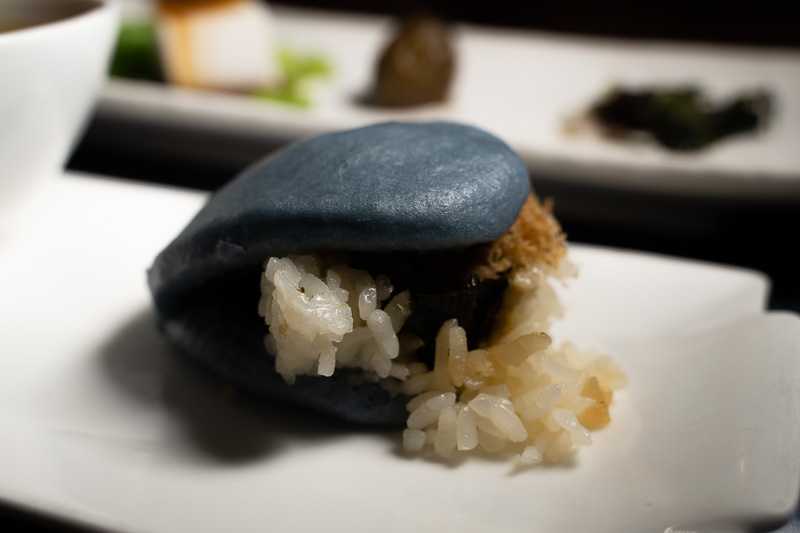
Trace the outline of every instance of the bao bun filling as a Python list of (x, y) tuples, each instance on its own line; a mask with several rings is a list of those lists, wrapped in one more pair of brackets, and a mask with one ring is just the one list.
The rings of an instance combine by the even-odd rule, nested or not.
[(266, 351), (274, 357), (276, 371), (291, 385), (299, 375), (331, 376), (341, 369), (359, 369), (362, 380), (377, 382), (389, 392), (411, 397), (403, 447), (416, 452), (429, 444), (440, 457), (480, 447), (493, 452), (509, 447), (517, 451), (523, 464), (559, 459), (575, 448), (592, 443), (588, 428), (604, 426), (609, 421), (608, 410), (612, 390), (624, 387), (626, 378), (609, 358), (582, 353), (567, 345), (555, 350), (547, 333), (550, 319), (561, 312), (547, 278), (562, 278), (571, 274), (571, 266), (565, 259), (564, 237), (547, 204), (542, 206), (532, 194), (508, 232), (490, 243), (444, 252), (381, 254), (330, 252), (269, 258), (264, 265), (258, 310), (269, 329), (264, 341)]

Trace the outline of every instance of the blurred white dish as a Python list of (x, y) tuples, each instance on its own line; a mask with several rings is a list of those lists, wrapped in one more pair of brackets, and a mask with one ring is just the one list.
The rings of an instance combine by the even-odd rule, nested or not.
[(629, 387), (612, 404), (612, 421), (570, 465), (515, 471), (509, 462), (472, 458), (458, 465), (443, 465), (401, 453), (399, 432), (348, 427), (305, 411), (235, 398), (218, 382), (172, 355), (156, 331), (145, 281), (145, 268), (202, 204), (206, 196), (194, 192), (69, 175), (51, 186), (39, 207), (47, 215), (24, 227), (0, 247), (0, 354), (0, 501), (58, 518), (119, 532), (316, 531), (344, 532), (533, 531), (653, 532), (658, 531), (741, 532), (788, 518), (796, 506), (800, 481), (800, 322), (795, 315), (763, 312), (768, 282), (758, 274), (737, 269), (582, 246), (570, 248), (581, 275), (562, 291), (567, 317), (556, 327), (555, 336), (611, 353), (630, 377)]
[(97, 0), (0, 0), (0, 23), (18, 28), (0, 32), (0, 71), (2, 75), (0, 86), (0, 115), (2, 122), (0, 129), (0, 228), (9, 223), (22, 202), (48, 178), (58, 175), (79, 136), (102, 85), (117, 27), (117, 6)]
[[(358, 101), (372, 86), (376, 61), (390, 35), (391, 19), (275, 8), (277, 40), (299, 50), (327, 54), (333, 65), (335, 78), (318, 86), (312, 110), (300, 110), (239, 96), (112, 79), (102, 95), (99, 111), (102, 116), (220, 134), (217, 150), (241, 151), (241, 138), (275, 137), (286, 141), (313, 134), (386, 120), (457, 120), (481, 126), (511, 143), (537, 175), (562, 182), (649, 191), (724, 197), (774, 199), (800, 198), (800, 78), (800, 52), (568, 37), (542, 33), (463, 26), (458, 27), (456, 73), (449, 103), (406, 110), (377, 109), (363, 106)], [(715, 98), (763, 86), (775, 96), (774, 121), (763, 135), (728, 138), (705, 152), (692, 155), (670, 153), (657, 147), (617, 144), (601, 139), (567, 137), (562, 130), (564, 120), (587, 106), (615, 83), (638, 85), (695, 83)]]

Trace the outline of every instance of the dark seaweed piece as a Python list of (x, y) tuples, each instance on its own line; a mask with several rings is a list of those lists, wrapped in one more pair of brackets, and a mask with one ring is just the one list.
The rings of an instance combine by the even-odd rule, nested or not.
[(614, 89), (591, 109), (590, 115), (607, 129), (610, 136), (648, 135), (666, 148), (677, 151), (694, 151), (702, 149), (725, 137), (757, 130), (765, 126), (771, 111), (771, 97), (766, 91), (757, 91), (734, 98), (720, 106), (714, 107), (698, 89), (689, 87), (673, 89)]
[(390, 279), (395, 289), (395, 294), (407, 289), (410, 293), (412, 314), (406, 322), (403, 331), (417, 334), (426, 344), (418, 353), (421, 360), (432, 366), (435, 338), (442, 324), (449, 319), (456, 318), (460, 326), (466, 330), (469, 346), (474, 349), (488, 336), (495, 316), (500, 310), (505, 292), (509, 285), (508, 272), (502, 274), (496, 279), (483, 279), (474, 274), (475, 267), (485, 259), (486, 250), (481, 244), (465, 248), (426, 252), (364, 253), (350, 253), (350, 260), (354, 267), (366, 270), (373, 275), (384, 274)]
[(505, 292), (509, 285), (508, 277), (504, 275), (496, 279), (480, 279), (473, 275), (466, 287), (460, 290), (436, 294), (411, 292), (411, 303), (412, 313), (404, 325), (403, 331), (414, 333), (425, 341), (425, 345), (419, 352), (420, 359), (432, 367), (434, 342), (437, 333), (443, 323), (449, 319), (456, 318), (460, 326), (466, 330), (469, 347), (475, 348), (488, 336), (494, 318), (500, 309)]
[(408, 289), (414, 294), (441, 294), (462, 290), (473, 284), (472, 273), (485, 257), (485, 251), (481, 244), (457, 249), (417, 252), (365, 253), (351, 253), (350, 260), (353, 267), (366, 270), (373, 275), (384, 274), (390, 279), (397, 292)]
[(453, 70), (454, 56), (450, 41), (450, 33), (448, 25), (436, 18), (428, 16), (415, 16), (402, 21), (395, 37), (383, 53), (377, 69), (377, 77), (371, 103), (379, 106), (400, 107), (420, 105), (432, 102), (442, 101), (446, 98)]
[(713, 135), (713, 118), (701, 96), (696, 90), (690, 89), (671, 92), (654, 93), (651, 100), (652, 112), (654, 120), (651, 133), (659, 143), (668, 148), (679, 151), (684, 150), (696, 150), (709, 145), (715, 140)]
[(713, 126), (714, 134), (720, 137), (727, 135), (754, 130), (764, 126), (770, 114), (772, 106), (772, 99), (768, 93), (762, 91), (739, 97), (715, 113)]

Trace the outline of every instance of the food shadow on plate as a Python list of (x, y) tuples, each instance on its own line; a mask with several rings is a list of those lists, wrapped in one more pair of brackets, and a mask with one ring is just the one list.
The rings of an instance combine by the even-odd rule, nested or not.
[(385, 436), (387, 440), (399, 441), (397, 431), (381, 428), (372, 428), (342, 421), (309, 409), (260, 398), (236, 389), (176, 352), (158, 333), (154, 312), (143, 308), (110, 337), (99, 352), (101, 372), (111, 383), (113, 389), (165, 420), (164, 444), (170, 454), (177, 451), (182, 460), (195, 459), (199, 461), (232, 464), (247, 464), (294, 449), (298, 446), (312, 446), (350, 435), (366, 433)]
[(158, 332), (154, 312), (146, 307), (134, 314), (107, 340), (99, 351), (98, 366), (114, 392), (133, 402), (147, 414), (163, 421), (163, 429), (156, 443), (172, 461), (221, 464), (232, 466), (244, 466), (304, 447), (314, 447), (350, 436), (366, 434), (385, 439), (387, 452), (397, 459), (422, 461), (438, 468), (454, 469), (474, 461), (495, 463), (508, 466), (508, 475), (520, 474), (535, 469), (573, 469), (579, 464), (574, 454), (555, 463), (547, 462), (530, 466), (518, 465), (516, 457), (522, 450), (515, 447), (499, 452), (491, 453), (478, 449), (467, 452), (455, 452), (448, 460), (436, 455), (431, 447), (419, 454), (403, 450), (401, 432), (397, 429), (366, 426), (344, 421), (307, 408), (265, 399), (236, 389), (173, 349)]

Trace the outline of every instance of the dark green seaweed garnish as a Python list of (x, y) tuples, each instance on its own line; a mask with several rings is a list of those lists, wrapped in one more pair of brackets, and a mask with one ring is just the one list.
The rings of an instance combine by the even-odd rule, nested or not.
[(609, 136), (616, 137), (649, 136), (665, 148), (677, 151), (696, 151), (706, 148), (719, 140), (729, 136), (761, 130), (767, 125), (773, 105), (771, 94), (761, 89), (737, 96), (717, 105), (711, 103), (699, 89), (692, 87), (674, 89), (662, 88), (628, 89), (615, 88), (590, 109), (590, 116), (604, 128)]

